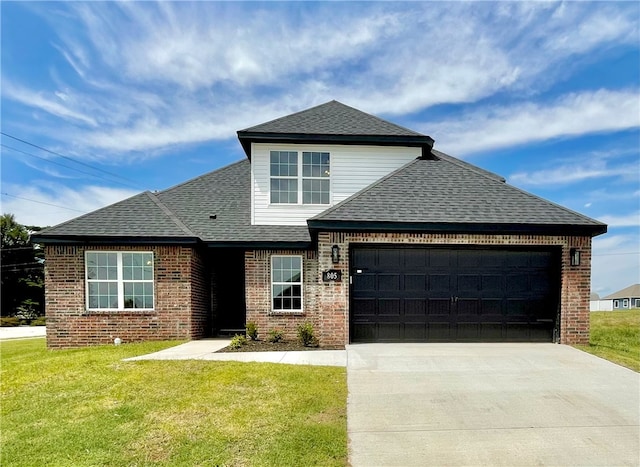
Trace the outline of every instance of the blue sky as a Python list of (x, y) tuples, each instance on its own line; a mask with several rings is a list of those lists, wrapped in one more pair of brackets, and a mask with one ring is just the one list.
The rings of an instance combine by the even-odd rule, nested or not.
[(344, 3), (134, 2), (6, 2), (1, 3), (2, 48), (1, 91), (2, 131), (13, 138), (2, 135), (2, 211), (14, 213), (20, 223), (49, 226), (148, 189), (160, 190), (245, 157), (236, 138), (235, 131), (334, 99), (434, 137), (435, 148), (505, 176), (511, 184), (609, 224), (609, 234), (595, 238), (592, 289), (604, 295), (640, 281), (640, 5), (636, 2), (477, 2)]

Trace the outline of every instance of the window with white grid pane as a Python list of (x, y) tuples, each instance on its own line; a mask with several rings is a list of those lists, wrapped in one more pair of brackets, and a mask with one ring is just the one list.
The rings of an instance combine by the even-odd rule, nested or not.
[(116, 310), (133, 309), (152, 310), (154, 306), (154, 260), (152, 252), (118, 252), (88, 251), (85, 255), (86, 293), (87, 310)]
[(302, 256), (288, 256), (274, 255), (271, 259), (272, 306), (272, 311), (277, 312), (302, 312)]

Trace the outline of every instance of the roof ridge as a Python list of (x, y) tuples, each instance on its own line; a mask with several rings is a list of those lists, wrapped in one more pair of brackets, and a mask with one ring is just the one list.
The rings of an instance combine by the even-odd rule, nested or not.
[(178, 218), (176, 214), (157, 197), (156, 194), (147, 191), (145, 192), (148, 196), (181, 230), (191, 236), (199, 238), (199, 236), (197, 235)]
[(252, 129), (253, 128), (271, 124), (284, 119), (288, 119), (297, 115), (309, 112), (321, 107), (334, 103), (373, 118), (386, 125), (390, 125), (402, 130), (410, 133), (415, 136), (429, 137), (427, 135), (384, 119), (378, 116), (348, 105), (334, 99), (321, 104), (286, 115), (240, 130), (238, 130), (238, 133), (242, 133)]
[(157, 193), (160, 194), (165, 194), (170, 191), (178, 188), (195, 181), (209, 176), (214, 173), (219, 172), (232, 166), (248, 162), (244, 158), (237, 161), (228, 164), (224, 166), (207, 172), (190, 179), (169, 187)]
[(386, 124), (390, 124), (396, 127), (415, 134), (421, 136), (429, 136), (406, 127), (402, 126), (390, 121), (384, 119), (376, 115), (368, 113), (356, 108), (335, 100), (330, 102), (335, 102), (349, 108), (366, 114)]
[(595, 222), (596, 224), (607, 225), (597, 220), (549, 200), (540, 196), (517, 187), (508, 183), (504, 177), (498, 176), (499, 178), (489, 175), (491, 172), (485, 170), (478, 167), (478, 168), (471, 164), (466, 163), (444, 153), (441, 153), (449, 157), (446, 159), (439, 159), (444, 162), (448, 162), (457, 166), (464, 170), (469, 170), (490, 180), (504, 184), (505, 186), (524, 194), (530, 196), (554, 206), (560, 209), (578, 216), (585, 220), (589, 221), (591, 223)]
[[(497, 180), (506, 183), (506, 178), (500, 175), (490, 171), (484, 169), (450, 155), (438, 150), (432, 149), (432, 153), (441, 160), (451, 163), (462, 168), (470, 170), (478, 174), (494, 180)], [(445, 156), (444, 158), (440, 156)]]
[(276, 122), (283, 119), (291, 117), (317, 108), (328, 104), (334, 102), (341, 103), (335, 100), (330, 100), (332, 101), (325, 102), (306, 109), (300, 110), (291, 114), (284, 115), (273, 119), (266, 122), (259, 123), (243, 129), (237, 131), (238, 133), (247, 131), (258, 126), (261, 126)]
[(636, 284), (633, 284), (617, 291), (600, 298), (600, 300), (616, 299), (621, 298), (633, 298), (633, 294), (626, 297), (624, 295), (631, 292), (636, 291), (636, 288), (640, 289), (640, 283)]
[(308, 220), (313, 220), (324, 216), (336, 210), (345, 204), (354, 200), (363, 195), (394, 175), (399, 172), (407, 168), (421, 159), (420, 157), (419, 157), (410, 161), (379, 179), (331, 207), (312, 217)]

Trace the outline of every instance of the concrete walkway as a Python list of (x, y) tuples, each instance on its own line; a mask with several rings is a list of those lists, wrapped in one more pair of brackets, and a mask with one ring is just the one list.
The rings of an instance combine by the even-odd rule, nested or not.
[(640, 465), (640, 374), (567, 346), (547, 344), (366, 344), (348, 346), (348, 427), (351, 466), (569, 466)]
[(256, 352), (238, 352), (214, 353), (230, 344), (230, 339), (204, 339), (189, 342), (157, 352), (150, 354), (126, 359), (125, 361), (152, 360), (200, 360), (223, 361), (256, 362), (328, 366), (346, 366), (346, 350), (329, 350)]
[(18, 326), (16, 327), (0, 327), (0, 340), (17, 339), (31, 338), (40, 337), (46, 337), (46, 326)]

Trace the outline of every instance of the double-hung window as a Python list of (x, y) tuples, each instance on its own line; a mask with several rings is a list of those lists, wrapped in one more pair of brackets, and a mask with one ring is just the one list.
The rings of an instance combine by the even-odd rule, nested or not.
[(86, 302), (88, 310), (113, 310), (134, 309), (152, 310), (154, 306), (154, 263), (153, 252), (115, 252), (87, 251), (85, 257), (86, 289)]
[(273, 255), (271, 259), (272, 312), (302, 312), (302, 256), (277, 256)]
[(330, 204), (330, 152), (318, 152), (304, 151), (301, 158), (297, 151), (270, 151), (270, 203), (275, 204)]

